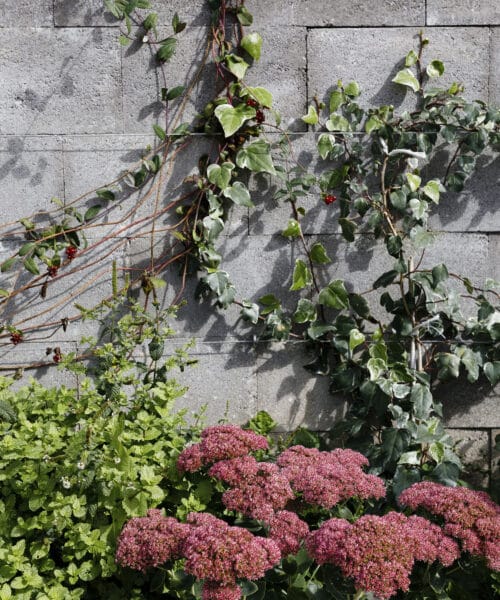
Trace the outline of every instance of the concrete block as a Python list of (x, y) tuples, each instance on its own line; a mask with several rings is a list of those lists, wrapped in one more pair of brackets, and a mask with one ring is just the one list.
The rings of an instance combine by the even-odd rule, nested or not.
[(320, 431), (329, 430), (345, 413), (346, 406), (344, 401), (331, 395), (329, 391), (329, 376), (314, 376), (302, 366), (313, 359), (302, 342), (288, 342), (282, 344), (276, 343), (259, 345), (259, 355), (257, 376), (258, 382), (258, 410), (266, 410), (278, 423), (277, 431), (291, 431), (301, 426)]
[(12, 133), (20, 136), (29, 134), (82, 133), (101, 133), (119, 132), (122, 126), (120, 49), (117, 43), (115, 31), (101, 28), (87, 29), (33, 29), (0, 29), (0, 79), (3, 83), (0, 93), (0, 134)]
[(53, 27), (53, 4), (52, 0), (41, 0), (34, 2), (31, 0), (4, 0), (1, 7), (0, 28), (17, 27)]
[(491, 492), (497, 503), (500, 498), (500, 429), (492, 429), (491, 434)]
[[(356, 80), (363, 91), (358, 102), (365, 107), (388, 104), (393, 104), (399, 111), (414, 108), (415, 101), (413, 92), (406, 93), (404, 87), (396, 84), (391, 81), (398, 71), (404, 67), (404, 58), (410, 49), (417, 47), (417, 31), (410, 28), (379, 29), (375, 28), (358, 29), (322, 29), (310, 30), (308, 38), (308, 93), (311, 98), (316, 94), (327, 102), (328, 96), (327, 91), (340, 79), (345, 82)], [(437, 58), (444, 60), (446, 71), (437, 84), (448, 87), (453, 81), (463, 82), (466, 88), (464, 95), (470, 99), (487, 99), (488, 89), (490, 42), (487, 29), (476, 27), (466, 29), (444, 28), (433, 28), (425, 33), (431, 42), (424, 56), (424, 62)]]
[(489, 434), (487, 430), (465, 429), (447, 429), (447, 433), (451, 436), (454, 442), (454, 449), (460, 457), (464, 466), (464, 473), (462, 478), (470, 484), (473, 488), (478, 489), (478, 488), (487, 489), (489, 484), (490, 469), (489, 460)]
[(278, 23), (306, 26), (329, 26), (333, 27), (354, 26), (425, 25), (425, 4), (423, 0), (382, 0), (375, 6), (363, 0), (340, 0), (336, 2), (312, 0), (303, 0), (299, 2), (294, 2), (290, 0), (279, 0), (268, 4), (265, 0), (249, 0), (247, 4), (258, 24), (271, 20)]
[[(258, 409), (257, 394), (257, 365), (255, 351), (252, 344), (244, 343), (218, 342), (202, 343), (198, 341), (194, 348), (188, 351), (190, 358), (198, 360), (197, 364), (184, 370), (184, 373), (172, 372), (172, 376), (182, 385), (189, 386), (186, 394), (176, 402), (176, 409), (187, 408), (187, 420), (193, 422), (201, 412), (204, 416), (203, 421), (207, 426), (223, 422), (243, 424), (255, 415)], [(179, 347), (177, 342), (168, 348)]]
[(443, 419), (446, 427), (485, 428), (500, 427), (500, 415), (498, 409), (498, 405), (500, 397), (500, 387), (492, 388), (488, 381), (484, 380), (471, 384), (461, 379), (448, 382), (440, 385), (436, 390), (435, 397), (443, 403)]
[(112, 14), (106, 11), (103, 0), (54, 0), (54, 25), (57, 27), (85, 27), (108, 26), (114, 26), (118, 27), (120, 23)]
[[(268, 89), (273, 95), (273, 108), (279, 112), (282, 118), (282, 127), (297, 131), (304, 131), (308, 128), (300, 118), (305, 112), (307, 100), (307, 87), (306, 80), (307, 62), (306, 37), (307, 33), (305, 28), (277, 26), (265, 26), (258, 28), (263, 40), (261, 59), (254, 62), (252, 66), (247, 72), (245, 82), (250, 85), (262, 86)], [(268, 113), (266, 119), (274, 125), (274, 118)]]
[[(492, 152), (482, 156), (478, 159), (476, 169), (472, 175), (467, 179), (464, 190), (459, 194), (450, 192), (442, 195), (439, 205), (434, 211), (429, 220), (430, 227), (435, 230), (463, 232), (495, 232), (500, 230), (500, 213), (497, 208), (500, 195), (499, 187), (500, 173), (500, 158)], [(435, 162), (445, 166), (449, 160), (449, 155), (438, 153)], [(443, 169), (441, 168), (438, 173), (443, 177)]]
[(500, 24), (500, 7), (497, 3), (490, 0), (427, 0), (427, 25), (435, 26), (444, 25), (496, 25)]
[[(170, 88), (181, 85), (188, 87), (193, 86), (190, 97), (182, 112), (181, 109), (183, 102), (181, 98), (169, 103), (169, 123), (178, 118), (177, 124), (184, 122), (191, 122), (194, 118), (216, 94), (215, 70), (209, 62), (200, 79), (196, 78), (197, 71), (201, 67), (205, 53), (208, 29), (204, 27), (192, 27), (179, 34), (175, 56), (164, 67), (163, 72), (159, 67), (154, 53), (147, 47), (136, 44), (123, 49), (123, 87), (124, 129), (125, 133), (151, 132), (152, 124), (157, 123), (165, 127), (164, 105), (160, 100), (162, 87)], [(167, 36), (172, 34), (171, 28), (159, 31), (160, 36)]]
[[(14, 222), (23, 217), (27, 217), (36, 212), (50, 210), (54, 208), (50, 201), (54, 197), (62, 198), (64, 193), (62, 154), (62, 143), (58, 137), (18, 136), (0, 137), (0, 180), (1, 184), (0, 199), (0, 221), (2, 225), (2, 237), (9, 234), (3, 229), (7, 223)], [(20, 229), (19, 223), (8, 228), (10, 233)]]
[(497, 281), (500, 281), (500, 236), (492, 233), (489, 237), (489, 256), (488, 261), (491, 266), (492, 270), (491, 277)]
[(491, 47), (490, 70), (490, 77), (489, 102), (497, 107), (500, 106), (500, 78), (499, 74), (500, 70), (500, 30), (497, 28), (491, 28)]
[[(52, 339), (44, 341), (33, 341), (28, 339), (14, 347), (8, 340), (0, 339), (0, 363), (2, 367), (0, 375), (12, 377), (16, 373), (22, 376), (13, 383), (12, 388), (17, 389), (28, 384), (32, 377), (39, 383), (47, 387), (57, 387), (63, 385), (70, 388), (75, 388), (79, 385), (77, 375), (57, 367), (53, 360), (53, 351), (56, 346), (60, 348), (62, 354), (77, 351), (76, 344)], [(23, 370), (21, 367), (31, 365)]]

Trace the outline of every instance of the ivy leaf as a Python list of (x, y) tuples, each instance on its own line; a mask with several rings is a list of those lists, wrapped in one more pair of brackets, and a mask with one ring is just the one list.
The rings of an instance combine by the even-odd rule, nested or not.
[(410, 433), (405, 429), (387, 428), (382, 431), (382, 444), (381, 449), (383, 457), (383, 467), (389, 469), (396, 465), (403, 453), (408, 447), (411, 438)]
[(392, 283), (393, 283), (396, 278), (399, 274), (397, 270), (391, 270), (382, 274), (373, 284), (373, 288), (376, 289), (380, 287), (386, 287)]
[(174, 31), (175, 34), (182, 32), (186, 27), (186, 23), (181, 21), (180, 20), (177, 12), (173, 15), (172, 22), (172, 27)]
[(259, 307), (257, 304), (246, 301), (242, 301), (243, 307), (240, 313), (243, 319), (247, 320), (254, 324), (257, 324), (259, 317)]
[(244, 183), (239, 181), (235, 181), (229, 188), (224, 189), (223, 194), (226, 197), (230, 199), (236, 204), (240, 206), (253, 207), (254, 205), (251, 199), (250, 193), (248, 189)]
[(448, 279), (449, 275), (447, 268), (445, 264), (436, 265), (432, 270), (433, 287), (436, 288), (438, 284)]
[(347, 96), (352, 97), (354, 98), (359, 96), (361, 92), (359, 86), (354, 80), (344, 87), (344, 92)]
[(315, 107), (311, 105), (310, 105), (308, 109), (308, 113), (300, 118), (302, 119), (301, 120), (307, 124), (311, 125), (315, 125), (317, 124), (319, 120), (317, 112)]
[(336, 112), (341, 105), (345, 102), (345, 97), (343, 92), (337, 90), (330, 93), (329, 104), (330, 113)]
[(84, 221), (87, 222), (91, 220), (96, 217), (99, 213), (101, 211), (102, 207), (101, 205), (95, 205), (87, 209), (87, 210), (84, 215)]
[(441, 185), (438, 180), (431, 180), (422, 188), (422, 192), (436, 204), (439, 202)]
[(430, 415), (433, 405), (433, 398), (430, 389), (425, 385), (418, 383), (414, 383), (411, 390), (410, 399), (413, 404), (413, 411), (416, 418), (421, 419), (427, 419)]
[(210, 182), (220, 188), (221, 190), (225, 190), (229, 185), (231, 178), (232, 171), (234, 168), (234, 163), (227, 161), (220, 165), (212, 164), (207, 167), (207, 176)]
[(405, 211), (407, 203), (407, 198), (405, 192), (402, 190), (396, 190), (391, 192), (389, 197), (392, 205), (398, 210), (402, 212)]
[(495, 361), (493, 362), (488, 362), (484, 364), (483, 369), (485, 375), (492, 386), (495, 386), (500, 380), (500, 361)]
[(262, 42), (262, 38), (259, 33), (255, 32), (247, 34), (243, 37), (240, 44), (243, 49), (254, 59), (258, 61), (261, 55)]
[(406, 173), (406, 177), (409, 185), (412, 192), (414, 192), (419, 188), (421, 183), (421, 179), (418, 175), (411, 173)]
[(379, 129), (384, 125), (384, 123), (380, 118), (375, 115), (373, 115), (366, 121), (365, 125), (365, 129), (366, 133), (370, 133)]
[(215, 111), (215, 115), (219, 121), (224, 131), (225, 137), (229, 137), (235, 133), (239, 129), (240, 129), (244, 122), (255, 117), (256, 112), (254, 108), (246, 105), (247, 104), (241, 104), (235, 107), (229, 104), (223, 104), (216, 107)]
[(287, 226), (282, 232), (283, 237), (294, 238), (300, 236), (301, 231), (300, 224), (294, 219), (289, 219)]
[(405, 67), (410, 67), (416, 64), (418, 57), (417, 53), (413, 50), (410, 50), (405, 59)]
[(157, 59), (161, 62), (167, 62), (175, 53), (177, 41), (175, 38), (170, 37), (165, 39), (161, 43), (160, 49), (156, 52)]
[(249, 66), (249, 65), (244, 59), (239, 56), (232, 54), (228, 54), (225, 58), (225, 62), (227, 67), (232, 74), (239, 80), (243, 79)]
[(392, 81), (401, 85), (411, 88), (414, 92), (418, 92), (420, 89), (420, 85), (414, 74), (410, 70), (406, 68), (398, 72)]
[(297, 308), (294, 314), (293, 318), (296, 323), (314, 322), (317, 317), (317, 312), (314, 303), (307, 299), (300, 299), (298, 302)]
[(349, 348), (351, 352), (358, 346), (362, 344), (365, 340), (366, 339), (364, 334), (362, 333), (357, 329), (353, 329), (350, 331), (349, 338)]
[(322, 159), (326, 159), (329, 154), (333, 149), (335, 144), (335, 138), (330, 134), (326, 134), (324, 133), (319, 136), (317, 144), (318, 151)]
[(96, 195), (100, 198), (107, 201), (114, 201), (115, 199), (115, 195), (111, 190), (107, 189), (103, 188), (105, 189), (100, 189), (96, 191)]
[(437, 376), (439, 380), (446, 380), (452, 378), (458, 378), (459, 374), (460, 364), (460, 358), (454, 354), (448, 353), (438, 353), (435, 357), (436, 362), (439, 368)]
[(318, 264), (327, 264), (331, 262), (331, 260), (327, 254), (326, 250), (323, 245), (319, 241), (311, 247), (310, 254), (312, 261)]
[(252, 25), (253, 21), (253, 17), (252, 15), (244, 5), (238, 7), (236, 15), (239, 22), (242, 26), (248, 26)]
[(362, 296), (357, 294), (351, 293), (349, 296), (349, 303), (353, 311), (357, 314), (363, 318), (368, 319), (370, 316), (370, 311), (368, 303)]
[(346, 118), (336, 113), (332, 113), (326, 123), (326, 127), (328, 131), (350, 131), (350, 125)]
[(261, 310), (261, 314), (264, 315), (269, 314), (269, 313), (279, 309), (281, 307), (281, 303), (279, 299), (273, 294), (268, 294), (258, 299), (258, 302), (264, 306), (264, 309)]
[(427, 75), (431, 78), (435, 78), (443, 75), (445, 70), (443, 62), (439, 60), (432, 60), (430, 64), (427, 66), (426, 71)]
[(290, 291), (297, 291), (307, 286), (311, 285), (312, 281), (312, 275), (309, 269), (305, 263), (300, 259), (296, 259), (295, 266), (293, 274), (293, 281)]
[(272, 174), (276, 174), (270, 151), (271, 148), (269, 143), (264, 140), (259, 140), (250, 143), (239, 151), (236, 157), (236, 163), (241, 168), (245, 167), (254, 172), (266, 172)]
[(354, 234), (357, 228), (356, 223), (346, 218), (339, 218), (338, 221), (341, 228), (342, 234), (345, 239), (350, 242), (353, 242), (355, 238)]
[(349, 304), (349, 297), (342, 280), (332, 280), (327, 286), (321, 290), (318, 299), (318, 303), (328, 307), (340, 310), (343, 309), (348, 308)]
[(243, 97), (249, 96), (251, 97), (264, 107), (271, 108), (273, 101), (273, 97), (271, 93), (266, 88), (262, 87), (251, 87), (247, 86), (242, 94)]
[(173, 100), (182, 95), (185, 89), (185, 86), (181, 85), (168, 89), (168, 90), (165, 95), (165, 99), (168, 101)]

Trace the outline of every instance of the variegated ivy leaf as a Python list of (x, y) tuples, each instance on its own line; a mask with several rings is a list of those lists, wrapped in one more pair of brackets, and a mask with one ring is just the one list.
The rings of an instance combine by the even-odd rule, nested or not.
[(420, 84), (415, 76), (410, 70), (406, 68), (398, 72), (392, 81), (401, 85), (411, 88), (414, 92), (418, 92), (420, 89)]

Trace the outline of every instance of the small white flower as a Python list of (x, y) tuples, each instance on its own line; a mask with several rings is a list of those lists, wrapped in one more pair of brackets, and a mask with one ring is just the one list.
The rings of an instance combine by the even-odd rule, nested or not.
[(50, 460), (50, 456), (47, 454), (45, 454), (42, 459), (44, 462), (48, 462)]
[(115, 463), (118, 464), (121, 462), (121, 461), (120, 457), (115, 457), (114, 460)]
[(62, 476), (61, 481), (63, 488), (68, 489), (71, 487), (71, 483), (68, 478)]
[(85, 467), (86, 466), (84, 462), (81, 461), (77, 463), (77, 467), (79, 470), (83, 470)]
[(146, 35), (142, 38), (142, 42), (144, 43), (148, 43), (149, 41), (149, 39), (147, 35)]

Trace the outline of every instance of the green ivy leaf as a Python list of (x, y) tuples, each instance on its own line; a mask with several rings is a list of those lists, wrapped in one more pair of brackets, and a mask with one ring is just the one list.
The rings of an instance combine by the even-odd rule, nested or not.
[(382, 274), (373, 284), (373, 288), (376, 289), (380, 287), (386, 287), (394, 282), (394, 281), (399, 274), (397, 270), (391, 270)]
[(257, 304), (246, 301), (242, 301), (243, 307), (240, 312), (242, 318), (254, 324), (257, 324), (259, 319), (259, 307)]
[(332, 113), (327, 121), (325, 125), (328, 131), (350, 131), (350, 125), (346, 118), (336, 113)]
[(352, 242), (355, 240), (355, 232), (357, 228), (356, 223), (346, 218), (339, 218), (338, 221), (341, 228), (342, 234), (347, 241)]
[(293, 274), (293, 281), (290, 291), (297, 291), (307, 286), (311, 285), (312, 281), (312, 275), (309, 269), (305, 263), (300, 259), (296, 259), (295, 266)]
[(326, 134), (324, 133), (319, 136), (317, 144), (318, 151), (322, 159), (326, 159), (331, 151), (332, 151), (335, 145), (335, 138), (330, 134)]
[(370, 316), (370, 311), (368, 303), (362, 296), (357, 294), (351, 293), (349, 296), (349, 303), (353, 311), (357, 314), (363, 318), (368, 319)]
[(283, 237), (294, 238), (299, 237), (301, 232), (300, 224), (294, 219), (289, 219), (287, 226), (282, 232)]
[(252, 15), (244, 5), (242, 5), (238, 7), (236, 15), (239, 22), (242, 26), (248, 26), (252, 25), (253, 21), (253, 17)]
[(314, 322), (317, 317), (317, 312), (314, 303), (307, 299), (300, 299), (298, 302), (297, 308), (294, 314), (293, 318), (296, 323)]
[(416, 52), (414, 50), (410, 50), (405, 59), (405, 67), (410, 67), (414, 65), (415, 65), (418, 60), (418, 56)]
[(247, 168), (254, 172), (266, 172), (272, 174), (276, 174), (272, 159), (270, 150), (271, 150), (270, 144), (264, 140), (256, 140), (258, 141), (252, 142), (240, 150), (237, 155), (236, 160), (237, 165), (241, 168)]
[(244, 122), (255, 117), (256, 112), (254, 108), (246, 105), (247, 104), (241, 104), (235, 107), (229, 104), (223, 104), (216, 107), (215, 111), (215, 115), (219, 121), (224, 131), (225, 137), (229, 137), (241, 128)]
[(311, 125), (315, 125), (317, 124), (319, 120), (317, 112), (315, 107), (311, 105), (308, 107), (308, 111), (307, 114), (301, 117), (301, 120), (307, 124)]
[(447, 268), (445, 264), (441, 264), (436, 266), (432, 269), (432, 273), (433, 287), (435, 288), (442, 282), (449, 278), (449, 274)]
[(228, 54), (225, 58), (225, 62), (227, 67), (232, 74), (239, 80), (243, 79), (249, 66), (249, 65), (244, 59), (239, 56), (232, 54)]
[(437, 376), (439, 380), (446, 380), (452, 378), (458, 378), (459, 374), (460, 364), (461, 363), (460, 359), (457, 355), (449, 353), (439, 353), (435, 355), (435, 359), (439, 369)]
[(396, 190), (390, 193), (390, 200), (393, 207), (402, 212), (404, 212), (406, 208), (407, 202), (407, 198), (405, 192), (402, 190)]
[(273, 97), (271, 93), (266, 88), (262, 87), (251, 87), (247, 86), (244, 90), (242, 94), (243, 97), (249, 96), (251, 97), (264, 107), (271, 108), (273, 101)]
[(485, 375), (492, 386), (495, 386), (500, 380), (500, 361), (494, 361), (492, 362), (488, 362), (484, 364), (483, 369)]
[(100, 198), (106, 201), (114, 201), (115, 199), (115, 195), (111, 190), (104, 188), (96, 191), (96, 195)]
[(321, 242), (317, 242), (311, 247), (310, 254), (312, 261), (317, 264), (327, 264), (331, 262), (331, 260), (327, 254), (326, 250)]
[(420, 187), (421, 181), (421, 177), (415, 174), (411, 173), (406, 173), (406, 178), (410, 187), (411, 191), (414, 192)]
[(362, 333), (357, 329), (353, 329), (350, 331), (349, 338), (349, 348), (351, 352), (358, 346), (364, 343), (365, 339), (366, 339), (364, 334)]
[(87, 222), (91, 220), (96, 217), (99, 213), (101, 211), (102, 207), (101, 205), (95, 205), (87, 209), (87, 210), (84, 215), (84, 221)]
[(443, 62), (439, 60), (432, 60), (430, 64), (427, 66), (426, 71), (427, 75), (431, 78), (435, 78), (443, 75), (445, 70)]
[(258, 299), (258, 302), (264, 306), (264, 309), (261, 310), (261, 314), (265, 315), (276, 310), (280, 309), (281, 303), (279, 299), (273, 294), (268, 294)]
[(347, 96), (352, 97), (354, 98), (359, 96), (361, 92), (359, 86), (354, 80), (344, 87), (344, 92)]
[(168, 89), (168, 90), (165, 95), (165, 100), (169, 101), (177, 98), (183, 94), (185, 90), (185, 86), (181, 85)]
[(414, 92), (418, 92), (420, 89), (420, 85), (414, 74), (410, 70), (406, 68), (398, 72), (392, 81), (401, 85), (411, 88)]
[(343, 309), (348, 308), (349, 304), (349, 297), (342, 280), (332, 280), (327, 286), (321, 290), (318, 299), (318, 303), (328, 307), (340, 310)]
[(345, 96), (343, 92), (337, 90), (330, 93), (329, 104), (330, 113), (336, 112), (341, 105), (345, 102)]
[(172, 27), (174, 31), (175, 34), (181, 33), (186, 27), (186, 23), (181, 21), (180, 20), (177, 12), (173, 15), (172, 22)]
[(254, 205), (251, 199), (250, 193), (248, 189), (244, 183), (239, 181), (235, 181), (229, 188), (224, 189), (223, 194), (226, 197), (230, 199), (236, 204), (240, 206), (253, 207)]
[(440, 203), (439, 202), (441, 186), (440, 182), (437, 180), (431, 180), (422, 188), (422, 192), (436, 204)]
[(389, 469), (397, 464), (401, 456), (407, 449), (411, 438), (410, 433), (405, 429), (387, 428), (382, 431), (382, 444), (381, 449), (383, 457), (383, 467)]
[(262, 38), (259, 33), (255, 32), (247, 34), (243, 37), (240, 44), (243, 49), (254, 59), (258, 61), (260, 59), (262, 46)]
[(372, 115), (372, 116), (368, 118), (365, 124), (365, 129), (366, 133), (370, 133), (379, 129), (384, 125), (384, 123), (378, 116), (374, 115)]
[(225, 190), (229, 185), (234, 167), (234, 163), (227, 161), (220, 165), (212, 164), (207, 167), (207, 174), (208, 180), (222, 190)]

